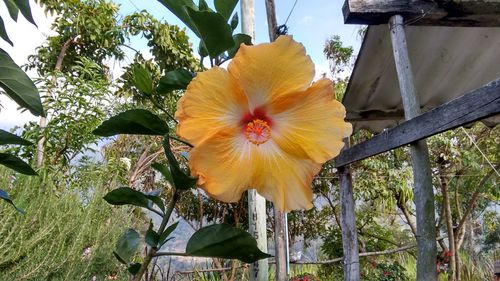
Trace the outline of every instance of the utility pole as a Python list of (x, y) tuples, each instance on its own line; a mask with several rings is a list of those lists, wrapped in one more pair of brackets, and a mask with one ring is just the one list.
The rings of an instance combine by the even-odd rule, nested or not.
[[(248, 205), (249, 227), (249, 232), (257, 241), (257, 245), (260, 250), (264, 252), (268, 252), (267, 245), (267, 234), (266, 211), (266, 199), (258, 194), (255, 189), (248, 190)], [(252, 37), (252, 43), (255, 39), (255, 31), (254, 0), (240, 0), (241, 10), (241, 15), (242, 33), (246, 34)], [(268, 259), (261, 259), (250, 265), (250, 281), (267, 281), (269, 268)]]

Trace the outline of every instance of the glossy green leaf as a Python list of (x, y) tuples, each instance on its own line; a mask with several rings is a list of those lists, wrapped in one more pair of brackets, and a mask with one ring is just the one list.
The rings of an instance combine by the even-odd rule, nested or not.
[(0, 87), (4, 89), (7, 95), (13, 99), (17, 103), (21, 106), (28, 109), (32, 114), (37, 115), (45, 116), (44, 112), (38, 91), (31, 79), (24, 72), (11, 58), (4, 50), (0, 49)]
[(145, 241), (149, 246), (153, 247), (157, 247), (158, 245), (159, 240), (159, 236), (157, 232), (153, 230), (153, 225), (151, 220), (147, 231), (145, 235)]
[(186, 248), (186, 253), (190, 255), (201, 257), (212, 257), (228, 259), (237, 259), (244, 262), (249, 263), (262, 259), (270, 257), (271, 256), (259, 250), (256, 240), (246, 231), (233, 227), (227, 224), (217, 224), (205, 227), (195, 232), (188, 242)]
[(17, 21), (19, 10), (17, 7), (17, 6), (14, 1), (15, 0), (4, 0), (4, 2), (8, 10), (11, 17), (14, 21)]
[(160, 163), (156, 163), (156, 162), (152, 164), (151, 167), (161, 173), (167, 181), (167, 182), (171, 184), (171, 186), (174, 186), (174, 183), (172, 175), (169, 167)]
[(16, 135), (1, 129), (0, 130), (0, 145), (10, 144), (25, 145), (32, 145), (32, 143)]
[(199, 0), (198, 10), (201, 11), (206, 11), (211, 9), (208, 6), (208, 5), (205, 0)]
[(119, 134), (157, 135), (164, 135), (168, 133), (169, 129), (167, 123), (154, 114), (147, 110), (141, 109), (132, 109), (119, 114), (103, 122), (93, 133), (100, 136), (111, 136)]
[(238, 0), (214, 0), (214, 4), (216, 11), (222, 15), (226, 20), (227, 21), (230, 17), (234, 10), (238, 2)]
[(160, 247), (164, 245), (168, 240), (172, 239), (167, 237), (175, 230), (179, 223), (180, 222), (177, 222), (167, 227), (159, 238)]
[(187, 190), (194, 187), (197, 182), (197, 178), (192, 178), (182, 171), (177, 160), (176, 159), (170, 147), (169, 138), (163, 140), (163, 145), (166, 157), (167, 157), (175, 188), (182, 190)]
[(0, 153), (0, 165), (3, 165), (20, 173), (27, 175), (37, 175), (37, 173), (25, 162), (21, 159), (16, 156), (5, 153)]
[(121, 260), (127, 263), (131, 261), (131, 259), (135, 254), (137, 250), (140, 243), (140, 236), (138, 232), (133, 229), (129, 228), (122, 234), (117, 243), (115, 253)]
[(36, 26), (37, 26), (32, 16), (30, 7), (29, 0), (13, 0), (25, 18), (31, 23)]
[(153, 94), (153, 82), (152, 75), (149, 70), (144, 67), (137, 65), (135, 65), (132, 70), (133, 76), (133, 82), (137, 89), (141, 92), (146, 95), (149, 95)]
[(142, 265), (141, 263), (135, 263), (131, 265), (127, 268), (127, 269), (130, 274), (134, 275), (138, 273)]
[[(233, 31), (237, 28), (239, 21), (238, 13), (235, 13), (231, 19), (230, 24), (231, 27)], [(234, 35), (233, 38), (234, 40)]]
[(15, 206), (15, 205), (9, 196), (7, 192), (1, 189), (0, 190), (0, 199), (1, 199), (12, 205), (18, 212), (25, 214), (25, 211)]
[(177, 69), (172, 71), (167, 72), (162, 78), (161, 76), (157, 89), (157, 94), (165, 94), (170, 92), (174, 90), (185, 90), (193, 78), (193, 74), (189, 71), (185, 69)]
[(120, 187), (109, 192), (103, 197), (109, 204), (116, 205), (133, 205), (146, 208), (150, 207), (149, 199), (143, 193), (128, 187)]
[(240, 47), (240, 46), (242, 43), (246, 45), (252, 45), (252, 39), (250, 35), (239, 33), (241, 34), (235, 34), (233, 37), (235, 43), (233, 47), (232, 48), (228, 50), (228, 58), (233, 58), (236, 54)]
[(188, 14), (186, 10), (186, 6), (194, 10), (197, 10), (198, 8), (194, 3), (192, 0), (159, 0), (160, 4), (161, 3), (175, 15), (189, 28), (196, 34), (199, 36), (197, 29), (194, 23)]
[(159, 195), (161, 194), (161, 190), (156, 190), (156, 191), (144, 193), (145, 197), (150, 200), (155, 204), (163, 211), (165, 211), (165, 207), (163, 202), (160, 196)]
[(7, 31), (6, 31), (3, 19), (0, 16), (0, 37), (12, 46), (13, 46), (13, 43), (8, 36)]
[(199, 36), (205, 45), (209, 56), (213, 58), (222, 53), (233, 46), (234, 42), (232, 36), (232, 29), (221, 14), (209, 11), (197, 11), (188, 7), (187, 10), (189, 15), (199, 32)]

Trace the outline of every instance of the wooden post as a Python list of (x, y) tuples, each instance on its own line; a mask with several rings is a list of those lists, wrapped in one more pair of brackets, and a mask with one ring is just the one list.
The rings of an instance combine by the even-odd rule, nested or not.
[[(257, 245), (260, 250), (264, 252), (268, 252), (267, 243), (266, 207), (266, 199), (258, 194), (255, 189), (248, 190), (248, 205), (249, 227), (249, 232), (257, 241)], [(242, 33), (246, 34), (252, 37), (252, 42), (255, 38), (255, 33), (254, 0), (241, 0), (241, 11)], [(250, 265), (250, 281), (268, 281), (268, 273), (269, 267), (267, 259), (262, 259)]]
[[(340, 219), (342, 236), (343, 252), (343, 257), (344, 281), (360, 281), (359, 253), (355, 213), (355, 203), (353, 195), (353, 189), (352, 178), (349, 166), (348, 165), (338, 167), (340, 195), (341, 211)], [(345, 144), (344, 149), (346, 149), (350, 146), (347, 138), (343, 140)]]
[[(287, 254), (287, 240), (288, 238), (286, 234), (286, 217), (284, 213), (279, 211), (277, 208), (274, 208), (274, 218), (275, 224), (274, 229), (275, 235), (275, 241), (276, 279), (274, 280), (281, 281), (288, 281), (287, 267), (288, 267), (287, 263), (288, 259)], [(274, 0), (265, 0), (267, 17), (269, 34), (270, 40), (271, 42), (277, 39), (277, 24)]]
[[(410, 149), (413, 167), (414, 183), (414, 201), (416, 206), (417, 228), (417, 281), (437, 281), (436, 258), (437, 254), (435, 222), (434, 194), (433, 192), (431, 172), (427, 145), (425, 140), (421, 140), (410, 144)], [(403, 17), (399, 15), (391, 16), (389, 25), (395, 62), (405, 114), (406, 119), (412, 119), (420, 114), (420, 104), (418, 101), (414, 84), (412, 71), (408, 53), (404, 28), (403, 23)]]

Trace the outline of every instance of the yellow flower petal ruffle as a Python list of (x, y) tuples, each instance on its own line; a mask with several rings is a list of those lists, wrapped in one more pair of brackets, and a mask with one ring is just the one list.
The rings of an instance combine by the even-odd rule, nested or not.
[(245, 190), (254, 188), (263, 196), (284, 211), (299, 209), (312, 209), (312, 192), (310, 184), (314, 176), (321, 168), (321, 164), (308, 160), (299, 159), (281, 150), (276, 144), (271, 141), (258, 146), (248, 142), (236, 128), (232, 130), (221, 131), (190, 151), (190, 159), (189, 163), (192, 175), (199, 177), (199, 184), (210, 197), (226, 202), (237, 202)]
[(241, 45), (240, 49), (229, 65), (228, 70), (232, 76), (234, 76), (248, 97), (252, 109), (263, 105), (272, 97), (294, 92), (305, 90), (311, 83), (315, 72), (314, 65), (309, 56), (306, 55), (303, 45), (293, 40), (291, 36), (280, 36), (275, 42), (261, 44), (254, 46)]
[(183, 96), (179, 101), (175, 116), (179, 123), (177, 127), (177, 134), (195, 146), (215, 134), (219, 131), (229, 127), (233, 127), (240, 122), (241, 117), (248, 106), (248, 102), (241, 89), (233, 78), (228, 74), (226, 70), (218, 67), (215, 67), (207, 71), (201, 72), (192, 80)]
[(282, 149), (288, 153), (302, 159), (311, 159), (318, 163), (323, 163), (338, 155), (342, 147), (344, 146), (343, 139), (349, 136), (352, 132), (352, 128), (351, 124), (344, 121), (345, 115), (345, 109), (342, 104), (333, 99), (334, 93), (334, 89), (331, 81), (327, 79), (321, 79), (315, 83), (305, 91), (300, 93), (294, 93), (279, 97), (273, 101), (269, 107), (274, 125), (271, 135), (273, 139), (278, 145)]

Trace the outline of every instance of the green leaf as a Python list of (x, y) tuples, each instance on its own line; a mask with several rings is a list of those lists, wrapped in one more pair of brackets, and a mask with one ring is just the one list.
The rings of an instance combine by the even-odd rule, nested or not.
[(203, 42), (204, 41), (200, 41), (198, 47), (198, 52), (201, 58), (202, 59), (208, 56), (207, 50)]
[(136, 190), (132, 189), (128, 187), (120, 187), (109, 192), (103, 197), (109, 204), (116, 205), (133, 205), (146, 208), (150, 207), (149, 199), (145, 195), (145, 194)]
[(13, 20), (17, 22), (18, 14), (19, 10), (17, 7), (17, 6), (13, 0), (4, 0), (5, 5), (6, 5), (10, 15)]
[(3, 165), (20, 173), (27, 175), (37, 175), (37, 173), (25, 162), (21, 159), (15, 156), (5, 153), (0, 153), (0, 165)]
[(13, 0), (16, 4), (19, 9), (25, 18), (31, 23), (36, 26), (37, 26), (32, 16), (30, 7), (29, 0)]
[(199, 10), (200, 11), (206, 11), (210, 10), (210, 9), (207, 4), (205, 0), (199, 0), (199, 6), (198, 4)]
[(233, 12), (238, 2), (238, 0), (214, 0), (214, 4), (216, 11), (222, 15), (225, 19), (227, 21)]
[(199, 36), (198, 31), (194, 23), (188, 14), (186, 10), (186, 6), (194, 10), (198, 9), (198, 8), (194, 3), (192, 0), (159, 0), (160, 4), (161, 3), (175, 15), (189, 28), (198, 36)]
[(130, 274), (134, 275), (138, 273), (142, 265), (141, 263), (135, 263), (131, 265), (127, 268), (127, 269)]
[(152, 75), (149, 71), (149, 70), (144, 67), (137, 65), (135, 65), (132, 70), (133, 74), (133, 82), (137, 89), (141, 92), (146, 95), (152, 95), (153, 93), (153, 82)]
[(160, 163), (154, 162), (156, 163), (151, 164), (151, 167), (161, 173), (167, 181), (167, 182), (171, 184), (171, 186), (175, 186), (174, 183), (171, 172), (169, 167)]
[(197, 11), (188, 7), (187, 9), (188, 13), (199, 32), (199, 36), (206, 46), (209, 56), (213, 58), (222, 53), (233, 46), (234, 42), (232, 36), (232, 29), (221, 14), (209, 11)]
[(171, 150), (169, 140), (167, 135), (163, 141), (164, 150), (168, 161), (174, 184), (175, 188), (182, 190), (187, 190), (194, 187), (197, 182), (197, 178), (193, 178), (189, 176), (181, 170), (179, 164)]
[(113, 251), (113, 254), (118, 261), (123, 264), (127, 264), (127, 262), (120, 257), (116, 251)]
[[(231, 19), (230, 24), (231, 27), (233, 31), (237, 28), (239, 22), (238, 13), (235, 13)], [(234, 35), (233, 38), (234, 40)]]
[(236, 259), (248, 263), (252, 263), (258, 260), (270, 257), (270, 255), (264, 253), (258, 249), (256, 240), (247, 232), (231, 226), (227, 224), (215, 224), (203, 228), (195, 232), (188, 242), (186, 248), (186, 253), (190, 255), (201, 257), (214, 257), (228, 259)]
[(151, 220), (147, 231), (145, 235), (145, 241), (149, 246), (153, 247), (157, 247), (158, 245), (159, 240), (159, 236), (157, 232), (153, 230), (153, 224)]
[(0, 129), (0, 145), (10, 144), (25, 145), (32, 145), (32, 143), (14, 134), (8, 132), (4, 130)]
[(147, 110), (141, 109), (132, 109), (119, 114), (103, 122), (93, 133), (100, 136), (111, 136), (119, 134), (157, 135), (163, 135), (168, 133), (169, 129), (167, 123), (154, 114)]
[(5, 93), (21, 106), (28, 109), (32, 114), (37, 115), (45, 116), (44, 112), (38, 91), (33, 82), (11, 58), (3, 49), (0, 49), (0, 86), (7, 92)]
[(163, 211), (165, 211), (165, 207), (163, 202), (159, 195), (161, 194), (161, 190), (156, 191), (150, 192), (143, 194), (147, 197), (146, 198), (150, 200), (155, 204)]
[(177, 69), (172, 71), (167, 72), (162, 78), (161, 76), (157, 89), (157, 94), (165, 94), (170, 92), (174, 90), (185, 90), (193, 78), (193, 74), (189, 71), (185, 69)]
[(15, 206), (15, 205), (11, 199), (10, 198), (7, 192), (1, 189), (0, 190), (0, 199), (2, 199), (13, 206), (17, 211), (23, 214), (25, 214), (25, 211)]
[(7, 42), (12, 46), (13, 46), (13, 43), (8, 36), (7, 31), (6, 31), (4, 23), (2, 18), (0, 16), (0, 37)]
[(140, 236), (138, 232), (133, 229), (129, 228), (122, 234), (117, 243), (115, 252), (118, 257), (123, 261), (127, 263), (129, 262), (136, 252), (140, 243)]
[(233, 35), (234, 42), (235, 42), (234, 46), (230, 49), (228, 51), (228, 58), (233, 58), (236, 54), (240, 47), (240, 46), (242, 43), (246, 45), (252, 45), (252, 37), (246, 34), (239, 33), (241, 34), (237, 34)]
[(179, 223), (180, 222), (177, 222), (173, 224), (166, 228), (162, 234), (159, 238), (160, 248), (164, 244), (171, 239), (167, 239), (170, 234), (175, 230)]

